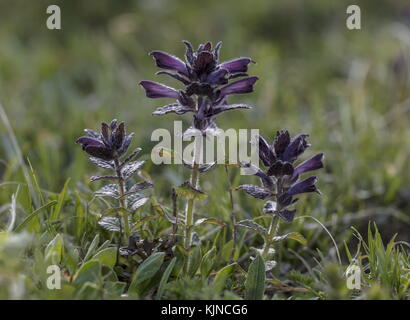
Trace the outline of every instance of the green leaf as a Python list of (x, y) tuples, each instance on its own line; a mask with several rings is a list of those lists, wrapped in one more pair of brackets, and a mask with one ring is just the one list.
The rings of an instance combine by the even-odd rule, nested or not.
[(161, 252), (158, 252), (153, 254), (144, 261), (139, 267), (135, 273), (133, 277), (128, 292), (136, 292), (141, 295), (145, 290), (144, 282), (151, 279), (157, 273), (161, 266), (165, 257), (165, 253)]
[(90, 260), (82, 265), (79, 270), (75, 274), (73, 283), (76, 285), (82, 284), (86, 282), (95, 282), (99, 280), (101, 276), (101, 265), (98, 261), (92, 260)]
[(225, 286), (226, 281), (231, 274), (234, 270), (236, 265), (236, 262), (225, 267), (218, 271), (212, 284), (215, 293), (217, 294), (221, 293)]
[(174, 257), (169, 264), (166, 269), (161, 279), (156, 296), (156, 300), (160, 300), (162, 297), (165, 290), (165, 287), (168, 281), (168, 279), (175, 265), (177, 259), (178, 258)]
[(266, 281), (265, 264), (263, 258), (258, 254), (255, 258), (250, 265), (245, 283), (245, 299), (250, 300), (261, 300), (263, 297), (265, 289), (265, 279)]
[(57, 200), (53, 200), (34, 211), (29, 215), (16, 227), (14, 231), (17, 232), (21, 231), (24, 228), (42, 211), (57, 204)]
[(102, 250), (98, 252), (93, 256), (92, 260), (94, 260), (98, 261), (101, 265), (105, 265), (110, 267), (114, 267), (116, 260), (117, 253), (117, 249), (114, 247), (110, 247)]
[(86, 254), (83, 261), (87, 261), (91, 256), (93, 254), (99, 243), (99, 234), (96, 234), (96, 235), (89, 246)]
[(280, 236), (273, 237), (272, 241), (277, 242), (287, 239), (292, 239), (296, 241), (297, 241), (303, 245), (305, 245), (307, 244), (307, 240), (301, 234), (297, 232), (293, 232)]
[(213, 247), (203, 256), (200, 267), (200, 271), (202, 276), (205, 277), (209, 276), (210, 272), (211, 272), (215, 262), (216, 253), (216, 249), (217, 248)]
[(220, 226), (225, 226), (227, 225), (223, 222), (217, 219), (213, 218), (203, 218), (196, 220), (194, 224), (195, 227), (199, 226), (206, 223), (211, 224), (217, 225)]
[(268, 231), (261, 225), (257, 223), (252, 220), (247, 219), (245, 220), (240, 221), (236, 224), (239, 228), (240, 227), (248, 229), (255, 231), (264, 237), (265, 237), (268, 235)]
[(67, 179), (62, 190), (58, 196), (57, 203), (51, 215), (50, 220), (53, 221), (58, 219), (65, 200), (67, 192), (68, 185), (70, 181), (70, 179)]
[(198, 246), (200, 245), (196, 246), (190, 254), (188, 260), (188, 275), (192, 277), (193, 276), (194, 276), (200, 265), (202, 256), (200, 246)]
[(178, 196), (178, 197), (189, 200), (202, 200), (206, 198), (207, 194), (197, 189), (192, 187), (190, 183), (187, 181), (180, 186), (175, 189)]
[(54, 264), (59, 264), (62, 260), (64, 248), (64, 243), (63, 238), (61, 234), (57, 234), (54, 239), (51, 240), (47, 246), (45, 250), (45, 260)]

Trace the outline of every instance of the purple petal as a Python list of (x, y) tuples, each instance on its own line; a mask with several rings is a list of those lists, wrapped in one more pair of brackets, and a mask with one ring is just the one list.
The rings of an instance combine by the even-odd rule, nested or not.
[(320, 153), (316, 155), (307, 160), (306, 160), (300, 164), (295, 168), (294, 175), (299, 175), (304, 173), (307, 172), (323, 168), (323, 164), (324, 154)]
[(277, 132), (273, 145), (275, 151), (278, 156), (283, 154), (288, 146), (290, 142), (290, 135), (288, 131), (286, 130), (281, 130)]
[(221, 97), (223, 97), (227, 95), (236, 94), (242, 94), (249, 93), (253, 91), (253, 86), (258, 79), (258, 77), (255, 76), (242, 79), (227, 85), (222, 88), (221, 87), (220, 93)]
[(249, 62), (253, 62), (250, 58), (242, 57), (243, 58), (238, 58), (228, 61), (224, 62), (220, 64), (220, 67), (228, 70), (229, 72), (230, 73), (247, 72)]
[(174, 73), (166, 71), (160, 71), (155, 74), (159, 75), (164, 74), (172, 77), (180, 81), (185, 85), (189, 85), (190, 83), (190, 81), (188, 80), (183, 76), (179, 74)]
[(274, 176), (279, 177), (287, 175), (292, 175), (294, 171), (294, 168), (292, 164), (288, 162), (284, 162), (280, 160), (278, 160), (269, 168), (267, 174), (270, 176)]
[(132, 133), (128, 135), (124, 138), (124, 141), (122, 145), (117, 151), (120, 155), (124, 154), (128, 149), (131, 143), (132, 139), (134, 135), (134, 133)]
[(119, 126), (116, 128), (115, 133), (113, 137), (113, 145), (115, 149), (119, 149), (123, 144), (125, 136), (125, 126), (124, 122), (121, 122)]
[(288, 195), (292, 196), (298, 194), (314, 192), (320, 193), (315, 184), (317, 182), (317, 178), (314, 176), (312, 176), (292, 186), (287, 192)]
[(194, 60), (193, 67), (195, 71), (199, 74), (204, 72), (208, 72), (212, 71), (215, 67), (216, 65), (216, 61), (213, 54), (211, 52), (207, 51), (203, 51), (198, 53), (196, 59)]
[(267, 142), (263, 137), (259, 135), (258, 139), (259, 141), (259, 157), (265, 166), (268, 167), (272, 164), (275, 159), (275, 156), (272, 150)]
[(105, 160), (110, 161), (114, 159), (112, 151), (104, 146), (105, 147), (91, 146), (92, 145), (85, 147), (85, 151), (90, 155), (97, 158)]
[(271, 196), (272, 196), (272, 192), (266, 189), (261, 188), (257, 186), (253, 185), (245, 184), (247, 185), (241, 185), (236, 189), (241, 189), (243, 190), (250, 195), (256, 198), (261, 199), (265, 199)]
[(99, 139), (87, 136), (85, 136), (78, 138), (76, 141), (76, 143), (81, 144), (84, 150), (87, 146), (90, 146), (103, 147), (104, 145)]
[(179, 95), (178, 91), (175, 89), (159, 83), (145, 80), (140, 82), (140, 85), (144, 88), (146, 92), (146, 96), (150, 98), (161, 98), (165, 97), (178, 99)]
[(183, 61), (176, 57), (167, 53), (160, 51), (154, 51), (149, 54), (156, 60), (156, 65), (160, 68), (172, 70), (174, 70), (178, 72), (187, 76), (188, 76), (188, 73), (186, 65)]
[(300, 155), (311, 145), (309, 143), (308, 145), (306, 138), (309, 136), (306, 134), (300, 134), (292, 139), (290, 143), (283, 154), (282, 159), (282, 160), (287, 161), (293, 163), (298, 157)]
[(206, 80), (206, 82), (211, 84), (222, 85), (227, 83), (228, 81), (227, 76), (228, 72), (226, 69), (222, 68), (214, 71), (209, 74)]

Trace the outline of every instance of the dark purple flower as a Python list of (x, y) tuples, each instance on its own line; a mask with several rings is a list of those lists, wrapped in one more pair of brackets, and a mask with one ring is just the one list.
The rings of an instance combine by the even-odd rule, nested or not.
[(298, 182), (299, 176), (307, 172), (323, 168), (323, 153), (318, 154), (294, 167), (294, 164), (297, 159), (305, 150), (309, 145), (306, 139), (309, 136), (303, 133), (291, 139), (289, 132), (285, 130), (277, 131), (274, 141), (271, 146), (262, 136), (258, 137), (257, 141), (259, 148), (259, 158), (267, 169), (266, 172), (256, 167), (249, 163), (241, 165), (243, 168), (252, 169), (252, 174), (260, 178), (263, 187), (248, 185), (239, 186), (238, 189), (242, 189), (255, 198), (266, 199), (270, 197), (276, 197), (277, 202), (269, 201), (265, 203), (264, 212), (278, 215), (283, 219), (288, 222), (292, 221), (296, 212), (287, 208), (296, 203), (298, 199), (294, 198), (295, 195), (314, 192), (321, 194), (316, 186), (317, 178), (313, 176), (302, 181)]
[[(253, 91), (253, 87), (258, 78), (256, 77), (248, 77), (238, 81), (228, 84), (230, 79), (246, 76), (248, 65), (253, 61), (249, 58), (243, 57), (220, 63), (219, 62), (219, 53), (222, 43), (218, 42), (214, 48), (210, 42), (200, 45), (195, 51), (190, 42), (184, 41), (186, 47), (185, 62), (170, 54), (160, 51), (153, 51), (151, 54), (155, 61), (157, 66), (165, 70), (159, 72), (156, 74), (164, 74), (172, 77), (182, 82), (185, 87), (183, 90), (177, 90), (155, 82), (149, 81), (141, 81), (140, 84), (145, 89), (147, 97), (154, 98), (160, 98), (165, 97), (177, 99), (177, 104), (174, 103), (167, 106), (159, 108), (153, 113), (157, 115), (173, 112), (179, 114), (190, 111), (194, 112), (194, 119), (193, 124), (195, 129), (205, 130), (210, 126), (215, 124), (212, 118), (222, 112), (242, 108), (250, 109), (250, 106), (244, 105), (228, 105), (226, 98), (228, 95), (249, 93)], [(202, 106), (206, 106), (205, 110)]]
[(101, 124), (101, 134), (88, 129), (84, 130), (89, 136), (84, 136), (77, 139), (76, 143), (81, 144), (84, 151), (88, 153), (90, 156), (108, 161), (111, 161), (118, 158), (126, 152), (130, 144), (134, 134), (133, 133), (126, 135), (124, 121), (117, 125), (117, 120), (112, 120), (110, 124), (104, 123)]

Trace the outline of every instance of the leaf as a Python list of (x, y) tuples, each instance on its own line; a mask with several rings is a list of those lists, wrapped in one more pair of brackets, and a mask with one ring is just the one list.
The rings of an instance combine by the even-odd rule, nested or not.
[(263, 297), (265, 289), (265, 283), (266, 277), (265, 264), (263, 258), (258, 254), (255, 258), (250, 265), (245, 283), (245, 299), (250, 300), (261, 300)]
[(159, 270), (163, 262), (165, 256), (165, 252), (157, 252), (148, 257), (138, 268), (133, 277), (129, 288), (127, 292), (136, 292), (141, 295), (146, 288), (142, 285), (145, 281), (152, 279)]
[(122, 167), (121, 172), (124, 178), (124, 179), (128, 179), (130, 177), (141, 168), (145, 161), (135, 161), (127, 163)]
[(287, 238), (292, 239), (302, 244), (302, 245), (306, 245), (307, 244), (307, 240), (301, 234), (297, 232), (293, 232), (280, 236), (273, 237), (272, 241), (277, 242), (287, 239)]
[(195, 227), (199, 226), (205, 223), (212, 224), (220, 226), (225, 226), (227, 225), (223, 222), (217, 219), (213, 218), (202, 218), (197, 220), (196, 220), (194, 224)]
[(60, 213), (64, 203), (66, 197), (68, 185), (70, 181), (70, 179), (67, 179), (62, 190), (58, 196), (57, 203), (55, 207), (53, 208), (50, 220), (53, 221), (59, 218)]
[(150, 215), (152, 216), (147, 216), (139, 220), (138, 221), (138, 222), (133, 225), (132, 230), (132, 231), (136, 231), (142, 226), (146, 223), (150, 222), (149, 221), (157, 219), (160, 216), (158, 215)]
[(115, 232), (119, 232), (120, 230), (120, 225), (117, 217), (104, 217), (98, 221), (98, 224), (104, 229), (108, 231)]
[(14, 231), (17, 232), (21, 231), (24, 227), (30, 223), (33, 218), (34, 218), (43, 210), (53, 206), (57, 204), (57, 200), (53, 200), (34, 211), (29, 215), (16, 227)]
[(115, 247), (110, 247), (102, 250), (98, 252), (93, 256), (92, 260), (94, 260), (98, 261), (101, 265), (105, 265), (110, 267), (113, 268), (116, 262), (117, 250)]
[(214, 168), (215, 168), (216, 162), (211, 162), (213, 163), (202, 164), (204, 165), (199, 166), (198, 171), (201, 173), (207, 172)]
[(191, 112), (195, 110), (194, 109), (190, 107), (181, 105), (182, 104), (176, 103), (172, 103), (174, 104), (170, 104), (160, 107), (158, 107), (153, 113), (153, 115), (164, 115), (168, 113), (175, 113), (179, 115), (183, 114), (187, 112)]
[(225, 267), (218, 271), (214, 279), (212, 284), (214, 292), (217, 294), (221, 293), (225, 286), (226, 281), (233, 271), (235, 269), (236, 263), (235, 263), (225, 266)]
[(203, 277), (208, 277), (210, 273), (211, 272), (215, 262), (216, 253), (216, 249), (217, 248), (213, 247), (203, 256), (200, 267), (200, 272)]
[(254, 185), (246, 184), (245, 185), (241, 185), (236, 188), (236, 190), (243, 190), (250, 195), (256, 198), (261, 199), (265, 199), (273, 195), (273, 194), (270, 190), (259, 187)]
[(141, 151), (142, 149), (138, 147), (139, 148), (137, 148), (128, 156), (124, 159), (123, 164), (127, 163), (137, 156)]
[(185, 225), (185, 224), (184, 220), (178, 217), (175, 217), (171, 215), (159, 205), (157, 203), (156, 205), (152, 205), (152, 209), (160, 215), (167, 219), (170, 223), (175, 224)]
[(174, 268), (177, 259), (175, 256), (170, 262), (165, 271), (161, 279), (156, 296), (156, 300), (161, 300), (162, 297), (165, 290), (166, 285), (168, 280), (171, 273)]
[(100, 180), (111, 180), (118, 181), (119, 178), (116, 176), (91, 176), (90, 178), (90, 182), (94, 182)]
[(96, 235), (92, 241), (89, 246), (86, 254), (84, 258), (84, 261), (87, 261), (91, 256), (93, 254), (99, 243), (99, 234), (96, 234)]
[(277, 207), (277, 203), (274, 201), (269, 200), (264, 204), (263, 211), (266, 214), (271, 214), (275, 213)]
[(201, 263), (201, 258), (202, 258), (200, 246), (198, 244), (190, 254), (188, 260), (188, 266), (187, 271), (188, 275), (192, 277), (193, 276), (195, 275)]
[(50, 262), (53, 264), (57, 264), (61, 263), (63, 255), (64, 248), (64, 244), (63, 237), (60, 235), (62, 234), (58, 234), (50, 241), (45, 250), (45, 260)]
[(268, 232), (266, 228), (257, 223), (252, 220), (246, 219), (248, 220), (243, 220), (238, 222), (236, 225), (240, 227), (249, 229), (257, 232), (263, 236), (264, 237), (268, 236)]
[(206, 198), (207, 196), (205, 193), (197, 189), (192, 187), (190, 183), (187, 181), (180, 186), (175, 189), (178, 196), (178, 197), (189, 200), (202, 200)]
[(101, 277), (101, 265), (98, 261), (92, 260), (90, 260), (82, 265), (79, 270), (78, 270), (74, 276), (74, 279), (73, 284), (77, 285), (82, 284), (88, 282), (94, 282), (98, 281)]
[(145, 189), (153, 187), (153, 184), (147, 181), (143, 181), (135, 184), (128, 190), (127, 195), (134, 193), (136, 193), (140, 191), (145, 190)]
[(140, 197), (136, 199), (129, 205), (131, 211), (134, 212), (139, 208), (145, 204), (149, 199), (148, 197)]
[(103, 215), (111, 215), (115, 214), (124, 215), (129, 215), (131, 212), (124, 208), (120, 207), (115, 207), (113, 208), (109, 208), (103, 211), (102, 214)]
[(233, 110), (241, 108), (242, 109), (249, 109), (253, 108), (249, 105), (245, 104), (231, 104), (229, 105), (220, 105), (212, 109), (212, 116), (214, 116), (222, 112)]
[(89, 160), (94, 164), (102, 168), (107, 169), (112, 169), (114, 168), (113, 161), (108, 161), (93, 157), (90, 157)]
[(109, 184), (96, 191), (95, 194), (97, 196), (106, 196), (111, 197), (117, 199), (119, 198), (118, 186), (115, 184)]

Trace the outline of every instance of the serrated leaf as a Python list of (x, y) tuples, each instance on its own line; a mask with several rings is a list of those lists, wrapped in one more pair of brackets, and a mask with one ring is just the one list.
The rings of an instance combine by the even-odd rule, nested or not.
[(207, 194), (197, 189), (192, 187), (190, 183), (187, 181), (180, 186), (175, 189), (178, 196), (178, 197), (189, 200), (202, 200), (206, 198)]
[(102, 168), (107, 169), (112, 169), (114, 168), (113, 161), (108, 161), (93, 157), (90, 157), (89, 160), (94, 164)]
[(122, 174), (124, 179), (128, 179), (130, 177), (135, 173), (141, 168), (145, 161), (134, 161), (132, 162), (127, 163), (122, 167), (121, 172)]
[(116, 217), (104, 217), (98, 221), (98, 224), (104, 229), (108, 231), (115, 232), (119, 232), (120, 230), (120, 223)]
[(149, 199), (148, 197), (140, 197), (136, 199), (129, 205), (131, 211), (133, 212), (135, 211), (146, 203)]
[(96, 191), (95, 194), (97, 196), (106, 196), (111, 197), (117, 199), (119, 198), (118, 186), (115, 184), (109, 184)]
[(261, 300), (263, 297), (265, 289), (265, 283), (266, 277), (265, 264), (263, 258), (258, 254), (256, 258), (252, 262), (249, 267), (249, 268), (245, 283), (245, 299), (250, 300)]
[(247, 184), (243, 185), (241, 185), (236, 188), (236, 190), (243, 190), (250, 195), (258, 199), (265, 199), (273, 195), (273, 193), (269, 190), (253, 185)]
[(116, 176), (91, 176), (90, 178), (90, 182), (94, 182), (100, 180), (113, 180), (118, 181), (119, 178)]
[(127, 195), (134, 193), (135, 193), (139, 192), (148, 188), (152, 188), (153, 186), (153, 184), (147, 181), (143, 181), (135, 184), (128, 190)]
[(268, 236), (268, 232), (266, 228), (261, 225), (257, 223), (252, 220), (248, 220), (247, 218), (247, 220), (243, 220), (238, 222), (236, 225), (240, 227), (249, 229), (257, 232), (263, 236), (264, 237)]

